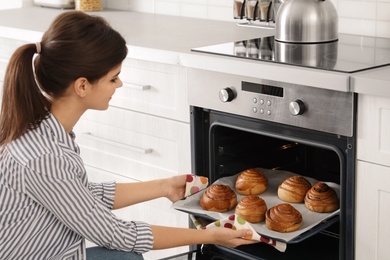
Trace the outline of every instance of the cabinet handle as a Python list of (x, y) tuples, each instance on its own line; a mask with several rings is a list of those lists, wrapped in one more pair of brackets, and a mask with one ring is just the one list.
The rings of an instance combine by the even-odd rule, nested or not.
[(91, 140), (106, 144), (111, 145), (125, 149), (133, 151), (138, 153), (145, 154), (151, 153), (153, 150), (150, 148), (142, 148), (125, 144), (117, 142), (107, 139), (99, 137), (96, 136), (89, 132), (88, 132), (81, 134), (85, 137)]
[(125, 83), (124, 81), (123, 86), (124, 88), (128, 88), (141, 91), (145, 90), (149, 90), (150, 89), (150, 85), (145, 85), (130, 83)]

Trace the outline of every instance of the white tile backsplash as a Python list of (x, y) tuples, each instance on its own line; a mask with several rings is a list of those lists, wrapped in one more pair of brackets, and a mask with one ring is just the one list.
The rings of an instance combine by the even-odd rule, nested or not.
[[(233, 0), (103, 0), (104, 6), (108, 8), (141, 12), (179, 16), (214, 20), (218, 20), (236, 22), (240, 20), (233, 20)], [(383, 37), (390, 38), (390, 0), (331, 0), (335, 6), (339, 16), (339, 32), (371, 36)]]

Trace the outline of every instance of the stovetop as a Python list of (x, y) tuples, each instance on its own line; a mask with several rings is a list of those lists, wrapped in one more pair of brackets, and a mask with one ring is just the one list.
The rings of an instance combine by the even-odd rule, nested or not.
[(283, 64), (319, 69), (349, 73), (357, 72), (379, 67), (385, 66), (390, 64), (390, 39), (344, 34), (339, 34), (339, 38), (337, 41), (324, 43), (287, 43), (276, 41), (273, 36), (264, 37), (202, 47), (192, 49), (192, 51), (253, 60)]

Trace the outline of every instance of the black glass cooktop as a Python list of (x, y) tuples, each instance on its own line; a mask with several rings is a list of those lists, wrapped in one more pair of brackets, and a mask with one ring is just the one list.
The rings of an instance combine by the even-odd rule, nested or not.
[(341, 72), (352, 73), (369, 69), (390, 65), (390, 39), (361, 36), (344, 34), (340, 34), (338, 40), (333, 42), (309, 44), (310, 43), (287, 43), (276, 41), (272, 36), (214, 45), (192, 49), (192, 51), (221, 55), (240, 58), (292, 65)]

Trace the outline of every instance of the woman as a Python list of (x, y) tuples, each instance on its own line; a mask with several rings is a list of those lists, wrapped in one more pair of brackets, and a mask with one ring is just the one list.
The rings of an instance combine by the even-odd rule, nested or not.
[[(106, 110), (114, 91), (123, 84), (119, 78), (122, 62), (127, 54), (126, 41), (101, 18), (76, 11), (67, 11), (58, 16), (44, 35), (40, 43), (24, 45), (17, 49), (11, 58), (5, 76), (0, 122), (0, 259), (99, 259), (111, 259), (141, 259), (144, 252), (153, 249), (160, 249), (193, 244), (210, 243), (233, 247), (254, 242), (241, 238), (250, 234), (249, 230), (212, 229), (201, 230), (155, 226), (142, 222), (120, 220), (112, 214), (110, 210), (165, 196), (173, 202), (183, 198), (186, 176), (182, 175), (148, 182), (121, 184), (112, 182), (99, 184), (88, 182), (84, 166), (79, 155), (79, 149), (74, 140), (72, 129), (86, 109)], [(92, 241), (101, 247), (85, 249), (85, 239)]]

